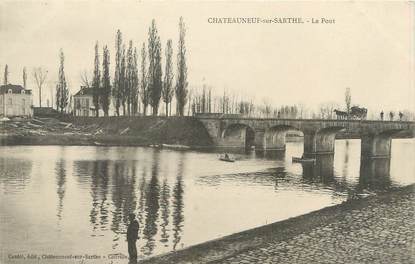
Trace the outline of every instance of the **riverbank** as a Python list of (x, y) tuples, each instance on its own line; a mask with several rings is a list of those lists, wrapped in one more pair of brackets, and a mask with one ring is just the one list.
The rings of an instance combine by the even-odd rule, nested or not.
[(142, 261), (139, 263), (414, 263), (415, 259), (414, 249), (415, 231), (415, 184), (386, 193), (357, 200), (350, 200), (339, 205), (329, 207), (307, 214), (235, 234), (197, 245), (175, 252), (153, 257)]
[(74, 118), (69, 117), (61, 119), (49, 118), (19, 119), (7, 121), (0, 124), (0, 145), (104, 145), (113, 146), (117, 145), (136, 146), (145, 146), (157, 144), (170, 144), (200, 147), (210, 146), (212, 143), (209, 136), (201, 123), (196, 119), (189, 117), (149, 117), (126, 117)]

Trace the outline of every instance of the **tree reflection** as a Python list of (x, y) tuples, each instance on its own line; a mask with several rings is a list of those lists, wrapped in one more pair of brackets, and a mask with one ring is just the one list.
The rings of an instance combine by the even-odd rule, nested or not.
[[(159, 241), (166, 246), (171, 243), (174, 250), (181, 241), (184, 219), (184, 203), (183, 199), (184, 189), (183, 177), (184, 171), (185, 153), (179, 153), (174, 184), (170, 186), (168, 175), (160, 175), (161, 155), (160, 150), (152, 150), (151, 154), (151, 168), (146, 161), (140, 164), (135, 160), (83, 160), (74, 162), (74, 170), (78, 175), (78, 179), (82, 186), (89, 186), (92, 204), (89, 214), (92, 231), (109, 229), (114, 233), (112, 249), (117, 248), (124, 240), (129, 213), (136, 212), (140, 227), (140, 251), (145, 255), (152, 255), (158, 245), (156, 238), (159, 233)], [(64, 168), (65, 164), (57, 163), (57, 175), (63, 176), (64, 174), (60, 167)], [(64, 187), (64, 178), (61, 177), (56, 181)]]
[[(112, 220), (111, 229), (114, 233), (118, 234), (121, 230), (122, 217), (123, 207), (125, 192), (124, 193), (125, 181), (124, 175), (125, 171), (125, 161), (115, 161), (114, 166), (112, 177), (112, 202), (114, 209), (112, 212)], [(116, 248), (119, 238), (116, 234), (114, 239), (114, 243), (113, 247)]]
[(184, 219), (183, 209), (184, 205), (183, 197), (184, 193), (183, 175), (184, 169), (184, 155), (185, 154), (181, 153), (180, 158), (178, 162), (178, 168), (177, 173), (176, 182), (173, 189), (173, 249), (176, 250), (176, 248), (181, 239)]
[(93, 227), (93, 230), (95, 230), (100, 226), (101, 230), (106, 229), (106, 225), (108, 224), (108, 209), (106, 204), (107, 200), (108, 189), (109, 175), (109, 161), (105, 160), (101, 161), (100, 160), (89, 162), (89, 165), (91, 173), (91, 187), (92, 205), (90, 213), (90, 221)]
[(342, 174), (343, 179), (346, 180), (346, 179), (348, 175), (349, 157), (350, 153), (350, 146), (349, 141), (347, 138), (345, 142), (344, 158)]
[(168, 242), (169, 235), (167, 232), (167, 227), (169, 223), (169, 216), (170, 212), (169, 205), (170, 193), (170, 189), (167, 182), (167, 179), (164, 179), (161, 190), (161, 197), (160, 201), (161, 209), (161, 216), (162, 220), (161, 227), (161, 237), (160, 242), (164, 243), (162, 244), (167, 244)]
[(58, 219), (61, 220), (62, 218), (63, 205), (63, 201), (65, 194), (66, 171), (66, 163), (65, 159), (62, 158), (55, 162), (55, 170), (57, 186), (58, 203), (57, 212)]
[(153, 251), (155, 247), (155, 242), (154, 237), (157, 233), (158, 228), (157, 226), (157, 222), (159, 210), (159, 181), (158, 177), (159, 167), (159, 151), (154, 151), (153, 153), (151, 177), (146, 189), (145, 190), (145, 214), (146, 212), (145, 221), (145, 225), (143, 231), (143, 238), (145, 239), (146, 243), (143, 248), (143, 253), (146, 255), (150, 255)]

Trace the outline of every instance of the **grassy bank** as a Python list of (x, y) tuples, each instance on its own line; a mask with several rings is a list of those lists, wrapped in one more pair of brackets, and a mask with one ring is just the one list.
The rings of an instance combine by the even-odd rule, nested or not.
[(189, 117), (172, 117), (168, 118), (164, 117), (119, 117), (81, 118), (65, 117), (59, 120), (51, 118), (38, 118), (30, 120), (23, 120), (3, 122), (1, 126), (0, 144), (5, 145), (116, 145), (143, 146), (153, 144), (176, 144), (194, 146), (210, 146), (212, 143), (207, 132), (201, 123), (196, 119)]
[(373, 196), (361, 199), (347, 201), (339, 205), (329, 207), (303, 215), (249, 230), (197, 245), (178, 251), (154, 257), (141, 261), (141, 263), (214, 263), (241, 253), (258, 247), (272, 241), (287, 241), (300, 234), (309, 232), (315, 228), (343, 219), (346, 213), (352, 210), (361, 210), (380, 203), (391, 203), (392, 198), (401, 196), (415, 191), (415, 184), (409, 186), (376, 196)]

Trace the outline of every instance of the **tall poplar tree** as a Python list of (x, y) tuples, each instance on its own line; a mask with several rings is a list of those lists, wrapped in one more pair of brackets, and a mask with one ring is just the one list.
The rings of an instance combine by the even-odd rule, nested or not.
[(139, 95), (139, 87), (138, 68), (138, 57), (137, 50), (138, 49), (134, 48), (133, 58), (132, 75), (132, 84), (131, 88), (132, 96), (132, 114), (135, 115), (136, 115), (138, 111)]
[(95, 116), (98, 117), (99, 115), (99, 110), (100, 106), (99, 102), (100, 94), (100, 82), (101, 77), (100, 70), (99, 53), (98, 48), (99, 50), (98, 42), (96, 42), (95, 47), (94, 69), (94, 73), (92, 85), (93, 97), (93, 102), (95, 110)]
[(27, 76), (26, 67), (24, 67), (23, 70), (23, 76), (22, 74), (23, 82), (23, 86), (25, 90), (27, 87)]
[(64, 54), (62, 48), (60, 51), (60, 63), (58, 80), (57, 89), (57, 100), (57, 104), (60, 109), (61, 113), (63, 113), (66, 108), (68, 104), (69, 97), (69, 93), (66, 81), (64, 70)]
[(165, 57), (166, 61), (165, 68), (164, 80), (163, 84), (162, 97), (165, 104), (166, 117), (167, 116), (169, 115), (169, 104), (171, 104), (172, 98), (174, 93), (173, 84), (173, 68), (172, 55), (173, 57), (172, 41), (173, 40), (169, 39), (166, 44)]
[(103, 49), (103, 54), (102, 71), (101, 92), (102, 90), (100, 97), (100, 103), (102, 107), (104, 113), (104, 117), (109, 115), (109, 108), (111, 101), (110, 94), (111, 96), (111, 90), (110, 75), (109, 70), (110, 72), (110, 56), (109, 51), (106, 45), (105, 45)]
[(348, 119), (350, 115), (351, 103), (351, 93), (350, 88), (346, 88), (345, 97), (346, 108), (347, 114)]
[(4, 74), (3, 84), (6, 85), (8, 84), (8, 76), (9, 72), (8, 70), (8, 66), (6, 63), (5, 67)]
[(149, 71), (148, 70), (149, 78), (148, 88), (149, 90), (149, 102), (152, 107), (152, 113), (155, 117), (158, 113), (158, 109), (161, 96), (162, 84), (161, 54), (161, 47), (160, 38), (156, 26), (155, 19), (153, 19), (149, 31), (148, 41)]
[(175, 90), (176, 94), (177, 113), (180, 117), (184, 115), (184, 110), (187, 100), (188, 91), (187, 88), (188, 85), (187, 78), (186, 51), (185, 42), (185, 38), (186, 30), (184, 22), (182, 17), (180, 17), (179, 24), (179, 40), (178, 44), (177, 65), (176, 88)]
[(141, 59), (140, 86), (141, 92), (140, 92), (142, 104), (143, 104), (143, 115), (145, 116), (147, 113), (147, 108), (149, 104), (149, 98), (148, 83), (147, 62), (147, 53), (145, 43), (143, 42), (141, 53)]
[(131, 109), (133, 101), (134, 93), (133, 83), (134, 75), (134, 60), (133, 55), (134, 57), (133, 51), (133, 47), (132, 40), (129, 41), (129, 46), (127, 51), (126, 60), (126, 78), (125, 91), (127, 104), (127, 108), (128, 116), (131, 116)]
[(116, 34), (116, 46), (115, 67), (115, 71), (114, 76), (113, 89), (112, 91), (115, 102), (114, 104), (115, 108), (116, 114), (119, 117), (120, 113), (119, 109), (121, 105), (121, 100), (120, 79), (121, 62), (122, 58), (122, 34), (120, 30), (118, 30)]
[(125, 45), (123, 45), (121, 55), (121, 60), (119, 76), (119, 93), (121, 105), (122, 105), (123, 113), (124, 117), (126, 114), (126, 97), (127, 99), (126, 86), (127, 83), (126, 78), (126, 54)]

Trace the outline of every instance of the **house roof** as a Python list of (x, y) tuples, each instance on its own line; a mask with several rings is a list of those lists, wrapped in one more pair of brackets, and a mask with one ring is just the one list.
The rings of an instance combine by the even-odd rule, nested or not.
[(89, 95), (93, 95), (93, 88), (89, 88), (84, 86), (81, 86), (81, 89), (73, 96), (80, 96)]
[(22, 90), (24, 90), (26, 94), (31, 94), (31, 90), (25, 89), (20, 85), (6, 84), (8, 85), (1, 85), (0, 88), (0, 94), (8, 93), (9, 89), (11, 89), (12, 93), (15, 94), (21, 94)]

